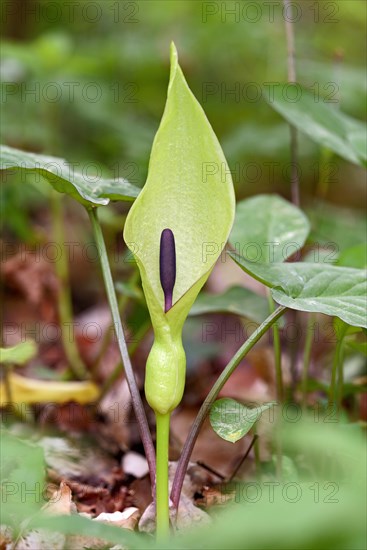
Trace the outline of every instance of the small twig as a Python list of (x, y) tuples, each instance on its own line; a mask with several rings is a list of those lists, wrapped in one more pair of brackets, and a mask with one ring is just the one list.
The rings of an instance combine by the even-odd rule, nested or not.
[(247, 450), (244, 455), (240, 460), (237, 466), (228, 480), (228, 482), (232, 481), (235, 476), (238, 472), (244, 462), (248, 456), (255, 443), (258, 438), (258, 436), (256, 433), (253, 437), (251, 442)]
[(223, 480), (225, 480), (225, 476), (224, 476), (212, 468), (208, 465), (201, 461), (197, 461), (196, 464), (214, 475), (220, 479)]

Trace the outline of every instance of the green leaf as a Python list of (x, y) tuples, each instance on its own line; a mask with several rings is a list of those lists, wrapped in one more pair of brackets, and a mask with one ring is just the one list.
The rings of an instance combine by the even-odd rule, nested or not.
[[(131, 549), (140, 549), (149, 550), (150, 548), (158, 550), (153, 541), (148, 538), (143, 536), (128, 529), (114, 526), (112, 522), (107, 523), (90, 519), (79, 514), (55, 516), (44, 513), (40, 513), (32, 519), (29, 527), (54, 532), (63, 533), (69, 535), (78, 535), (100, 539), (106, 543), (103, 547), (99, 545), (98, 548), (111, 548), (113, 544), (107, 544), (107, 542), (114, 543), (114, 547), (121, 547), (121, 544)], [(87, 549), (87, 547), (78, 545), (77, 547)]]
[[(312, 227), (310, 238), (312, 242), (318, 243), (318, 249), (324, 249), (330, 252), (325, 262), (331, 263), (337, 260), (339, 253), (348, 248), (355, 246), (367, 232), (367, 218), (362, 210), (342, 207), (333, 205), (329, 202), (314, 200), (312, 208), (306, 209), (308, 217), (311, 221)], [(323, 261), (318, 259), (318, 254), (316, 249), (314, 262)], [(339, 222), (343, 219), (343, 223)]]
[(268, 302), (266, 298), (255, 293), (249, 289), (238, 286), (230, 287), (224, 294), (212, 294), (201, 292), (190, 311), (190, 316), (202, 315), (212, 313), (231, 313), (254, 321), (260, 324), (267, 316), (269, 312)]
[[(155, 334), (155, 341), (147, 363), (146, 390), (149, 403), (163, 414), (174, 407), (181, 400), (184, 384), (185, 358), (181, 340), (182, 327), (196, 297), (209, 275), (227, 240), (234, 219), (235, 201), (233, 186), (227, 163), (218, 141), (201, 107), (190, 90), (178, 63), (177, 52), (173, 43), (171, 49), (171, 70), (167, 100), (162, 120), (154, 141), (151, 154), (147, 181), (142, 191), (130, 210), (125, 223), (124, 234), (125, 241), (134, 254), (141, 274), (143, 287)], [(164, 295), (161, 285), (159, 265), (161, 232), (167, 227), (173, 232), (176, 246), (176, 280), (173, 292), (173, 305), (165, 314), (164, 309)], [(166, 361), (174, 364), (168, 367)]]
[(337, 264), (343, 266), (356, 268), (367, 269), (367, 243), (361, 243), (347, 249), (342, 252), (337, 261)]
[(362, 342), (356, 341), (349, 341), (351, 342), (346, 342), (346, 345), (352, 349), (354, 351), (356, 351), (366, 356), (367, 356), (367, 343), (366, 341)]
[(1, 480), (2, 504), (0, 508), (1, 514), (1, 523), (5, 524), (18, 526), (21, 520), (28, 517), (38, 511), (45, 502), (45, 476), (43, 450), (39, 447), (15, 437), (6, 431), (1, 429), (0, 434), (1, 441), (0, 450), (0, 464)]
[(11, 364), (22, 365), (26, 363), (36, 356), (37, 352), (37, 347), (36, 343), (32, 340), (28, 340), (10, 348), (0, 348), (0, 363), (7, 364)]
[(98, 176), (91, 176), (78, 172), (73, 165), (69, 164), (66, 160), (60, 158), (25, 152), (6, 146), (0, 146), (0, 170), (13, 170), (41, 175), (56, 191), (67, 194), (85, 206), (107, 205), (111, 200), (128, 201), (132, 201), (138, 196), (140, 189), (131, 184), (126, 180), (121, 178), (117, 179), (105, 179)]
[(227, 441), (234, 443), (246, 435), (253, 426), (259, 419), (264, 411), (277, 404), (276, 402), (270, 402), (254, 408), (249, 408), (234, 400), (229, 398), (224, 398), (216, 401), (211, 408), (210, 413), (210, 421), (211, 425), (218, 436)]
[(310, 226), (307, 218), (301, 210), (277, 195), (260, 195), (242, 201), (237, 204), (235, 220), (229, 240), (237, 253), (251, 261), (267, 263), (283, 261), (303, 247), (310, 230)]
[[(280, 431), (282, 451), (294, 461), (297, 467), (299, 478), (291, 481), (279, 479), (269, 482), (269, 476), (261, 480), (251, 480), (247, 489), (242, 484), (233, 481), (221, 484), (221, 493), (237, 491), (233, 505), (222, 506), (223, 510), (215, 514), (215, 521), (204, 527), (186, 533), (161, 545), (162, 550), (175, 550), (199, 547), (206, 550), (238, 549), (245, 550), (315, 550), (345, 549), (362, 550), (366, 548), (366, 531), (365, 527), (366, 507), (365, 491), (366, 479), (366, 447), (361, 428), (354, 424), (343, 426), (331, 410), (319, 414), (319, 422), (312, 416), (305, 421), (306, 414), (299, 415), (297, 422), (289, 415), (290, 420)], [(288, 416), (285, 409), (283, 416)]]
[(348, 116), (300, 86), (296, 84), (279, 83), (280, 85), (264, 92), (270, 106), (283, 116), (288, 122), (309, 136), (312, 140), (333, 151), (348, 161), (364, 166), (366, 165), (367, 157), (366, 131), (363, 123)]
[(324, 314), (338, 317), (352, 326), (367, 327), (366, 299), (367, 283), (365, 270), (341, 267), (326, 264), (296, 263), (263, 264), (249, 262), (236, 254), (230, 253), (231, 257), (235, 260), (242, 269), (261, 282), (272, 289), (272, 296), (277, 303), (290, 308), (303, 311), (324, 313)]

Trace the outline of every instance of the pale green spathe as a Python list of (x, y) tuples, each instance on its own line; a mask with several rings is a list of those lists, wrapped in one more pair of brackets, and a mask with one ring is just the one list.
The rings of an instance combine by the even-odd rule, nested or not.
[[(173, 44), (171, 50), (171, 71), (166, 105), (162, 120), (154, 141), (150, 161), (147, 182), (128, 215), (125, 226), (124, 239), (136, 258), (141, 274), (143, 286), (155, 333), (155, 343), (147, 363), (146, 384), (147, 399), (154, 409), (163, 414), (176, 407), (182, 396), (185, 374), (185, 357), (181, 342), (182, 326), (199, 291), (205, 282), (227, 240), (234, 219), (235, 201), (233, 186), (227, 163), (218, 141), (201, 107), (190, 90), (178, 64), (177, 52)], [(168, 313), (164, 314), (164, 297), (159, 274), (159, 250), (161, 231), (169, 227), (174, 233), (176, 245), (176, 282), (173, 294), (173, 306)]]

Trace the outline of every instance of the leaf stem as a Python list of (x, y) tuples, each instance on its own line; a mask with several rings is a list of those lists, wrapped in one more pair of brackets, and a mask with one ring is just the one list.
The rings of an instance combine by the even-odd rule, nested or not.
[[(100, 395), (98, 400), (100, 401), (108, 392), (125, 368), (120, 360), (108, 378), (107, 378), (102, 387)], [(128, 352), (130, 357), (133, 355), (139, 344), (151, 327), (151, 323), (149, 321), (143, 324), (142, 324), (135, 337), (135, 340), (131, 342), (128, 347)]]
[[(93, 373), (96, 373), (101, 361), (107, 350), (110, 344), (113, 332), (113, 323), (111, 323), (106, 331), (99, 350), (97, 355), (93, 363), (92, 368)], [(126, 307), (129, 301), (129, 296), (124, 294), (119, 298), (118, 304), (119, 312), (122, 313)], [(135, 285), (139, 279), (139, 275), (138, 270), (134, 271), (129, 280), (129, 284)]]
[(156, 470), (156, 527), (157, 541), (162, 542), (169, 536), (169, 486), (168, 482), (169, 446), (170, 413), (162, 415), (156, 412), (156, 455), (157, 459)]
[(88, 209), (88, 211), (100, 259), (104, 282), (114, 325), (117, 332), (117, 339), (120, 351), (122, 362), (124, 366), (126, 378), (132, 398), (132, 402), (144, 448), (149, 467), (153, 495), (154, 494), (155, 480), (155, 451), (144, 408), (135, 378), (128, 351), (125, 337), (118, 308), (117, 300), (108, 259), (106, 247), (101, 227), (98, 218), (96, 208)]
[(306, 332), (306, 338), (304, 348), (303, 359), (302, 382), (302, 404), (305, 409), (307, 404), (308, 384), (308, 377), (310, 362), (314, 331), (315, 313), (310, 313), (308, 316)]
[(280, 305), (251, 335), (231, 359), (214, 384), (201, 407), (199, 412), (192, 426), (183, 448), (177, 467), (173, 483), (171, 494), (171, 498), (177, 511), (179, 503), (182, 487), (188, 464), (192, 452), (201, 427), (214, 401), (228, 379), (245, 356), (267, 331), (283, 314), (287, 309)]
[[(281, 353), (280, 338), (279, 329), (276, 321), (272, 326), (273, 337), (274, 357), (276, 376), (276, 384), (277, 400), (282, 403), (284, 396), (284, 389), (282, 373), (281, 357)], [(275, 304), (270, 292), (270, 289), (267, 289), (268, 302), (269, 306), (270, 313), (273, 313), (275, 310)]]
[[(345, 324), (340, 332), (338, 341), (335, 350), (333, 358), (332, 371), (328, 407), (331, 408), (336, 405), (339, 407), (341, 400), (342, 386), (341, 388), (343, 377), (343, 348), (344, 338), (348, 328), (348, 325)], [(339, 375), (339, 380), (337, 384), (337, 378)]]
[(62, 196), (55, 191), (51, 191), (51, 202), (53, 231), (53, 238), (59, 247), (60, 253), (55, 262), (55, 268), (58, 280), (58, 312), (63, 346), (69, 367), (78, 379), (84, 380), (90, 377), (89, 373), (81, 359), (76, 343), (73, 330), (69, 331), (73, 326), (73, 321), (72, 302), (70, 289), (69, 268), (65, 243)]
[[(298, 168), (298, 150), (297, 129), (292, 125), (290, 125), (291, 153), (291, 163), (292, 167), (291, 174), (291, 191), (292, 201), (296, 206), (300, 206), (300, 198)], [(295, 42), (293, 18), (289, 15), (285, 16), (285, 25), (287, 45), (287, 60), (288, 82), (291, 83), (296, 83), (296, 73), (295, 50)], [(286, 15), (291, 10), (292, 12), (292, 3), (288, 0), (283, 0), (284, 8), (286, 11)]]

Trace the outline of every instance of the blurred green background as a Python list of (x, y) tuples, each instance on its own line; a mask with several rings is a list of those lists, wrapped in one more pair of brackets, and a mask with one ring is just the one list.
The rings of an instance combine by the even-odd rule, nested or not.
[[(122, 176), (139, 186), (145, 183), (151, 145), (164, 109), (169, 73), (169, 45), (173, 39), (178, 49), (181, 65), (190, 87), (202, 105), (221, 143), (231, 169), (238, 199), (265, 192), (275, 192), (290, 200), (290, 152), (288, 123), (265, 102), (262, 87), (287, 81), (287, 51), (283, 8), (280, 0), (233, 1), (137, 0), (132, 1), (98, 0), (3, 0), (1, 7), (1, 142), (16, 148), (63, 157), (89, 175)], [(295, 20), (297, 80), (314, 93), (315, 98), (360, 120), (366, 119), (366, 0), (298, 0), (293, 2)], [(299, 168), (301, 188), (301, 205), (310, 217), (313, 231), (310, 241), (336, 243), (338, 252), (362, 241), (366, 234), (365, 206), (366, 202), (365, 172), (360, 167), (324, 150), (304, 135), (299, 134)], [(49, 186), (25, 184), (25, 177), (4, 177), (2, 192), (2, 222), (5, 228), (4, 242), (47, 243), (51, 222)], [(362, 535), (348, 516), (359, 519), (355, 511), (363, 511), (357, 480), (334, 516), (315, 515), (323, 525), (312, 530), (306, 513), (309, 508), (301, 508), (293, 529), (297, 536), (321, 537), (309, 548), (340, 547), (345, 543), (335, 526), (344, 532), (350, 548), (363, 548)], [(132, 264), (120, 262), (124, 248), (121, 235), (127, 204), (116, 204), (100, 209), (117, 282), (125, 281)], [(95, 275), (99, 267), (77, 258), (71, 272), (74, 311), (79, 313), (96, 302)], [(277, 528), (281, 512), (286, 521), (279, 547), (294, 547), (294, 540), (289, 535), (289, 511), (281, 507), (268, 530), (263, 530), (263, 515), (246, 534), (248, 546), (262, 533), (258, 547), (274, 547), (274, 541), (265, 541)], [(88, 229), (86, 216), (81, 206), (64, 196), (68, 239), (85, 242)], [(188, 366), (200, 361), (203, 345), (194, 338), (200, 331), (194, 320), (188, 322)], [(147, 317), (147, 312), (138, 305), (128, 321), (140, 327)], [(326, 163), (327, 174), (320, 186), (320, 166)], [(19, 302), (15, 302), (14, 315), (20, 318)], [(216, 530), (211, 537), (215, 546)], [(243, 548), (241, 539), (236, 547)]]
[[(2, 105), (1, 141), (14, 147), (61, 156), (88, 167), (89, 174), (101, 167), (105, 174), (124, 176), (141, 186), (145, 180), (151, 144), (164, 108), (169, 67), (169, 43), (174, 40), (179, 51), (180, 61), (190, 86), (202, 105), (220, 140), (231, 168), (239, 198), (266, 191), (279, 192), (289, 199), (289, 131), (286, 123), (265, 102), (260, 88), (268, 83), (284, 82), (287, 78), (287, 61), (284, 23), (285, 13), (281, 2), (247, 1), (208, 2), (192, 1), (62, 1), (13, 0), (2, 3), (2, 23), (3, 41), (1, 51)], [(298, 82), (313, 90), (319, 100), (331, 103), (357, 119), (364, 119), (366, 90), (364, 37), (366, 21), (366, 6), (363, 0), (338, 0), (332, 2), (294, 1), (293, 17), (295, 21)], [(326, 199), (342, 205), (360, 208), (363, 189), (360, 169), (335, 158), (334, 175)], [(302, 193), (305, 202), (317, 192), (319, 149), (309, 139), (300, 136), (300, 162)]]

